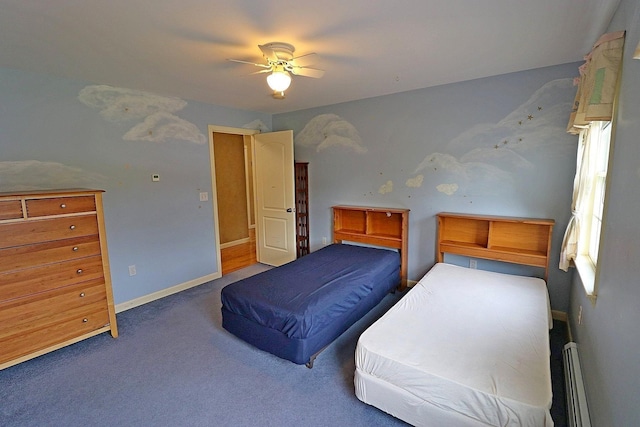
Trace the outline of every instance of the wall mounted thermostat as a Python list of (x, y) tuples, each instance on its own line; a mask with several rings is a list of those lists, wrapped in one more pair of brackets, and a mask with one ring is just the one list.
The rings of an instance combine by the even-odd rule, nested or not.
[(160, 177), (159, 174), (152, 174), (152, 180), (153, 182), (157, 182), (160, 181)]

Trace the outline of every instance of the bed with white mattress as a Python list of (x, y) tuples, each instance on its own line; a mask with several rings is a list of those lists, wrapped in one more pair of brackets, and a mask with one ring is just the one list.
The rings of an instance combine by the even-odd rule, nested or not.
[(472, 269), (438, 262), (399, 302), (361, 335), (356, 348), (355, 392), (359, 399), (411, 424), (419, 426), (521, 426), (550, 427), (554, 424), (550, 414), (552, 398), (550, 363), (549, 330), (552, 324), (548, 293), (545, 281), (541, 279)]

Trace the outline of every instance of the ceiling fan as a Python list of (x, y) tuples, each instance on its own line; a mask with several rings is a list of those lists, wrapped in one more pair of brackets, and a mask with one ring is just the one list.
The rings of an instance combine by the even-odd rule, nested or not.
[(321, 78), (324, 74), (324, 70), (322, 70), (304, 65), (310, 59), (316, 56), (315, 52), (294, 57), (295, 47), (291, 44), (280, 42), (273, 42), (262, 45), (258, 45), (267, 63), (257, 63), (241, 60), (233, 59), (229, 59), (229, 61), (248, 64), (263, 68), (264, 69), (255, 73), (270, 73), (267, 77), (267, 83), (273, 91), (273, 97), (282, 100), (285, 96), (284, 92), (289, 86), (291, 82), (291, 74), (298, 76), (317, 78)]

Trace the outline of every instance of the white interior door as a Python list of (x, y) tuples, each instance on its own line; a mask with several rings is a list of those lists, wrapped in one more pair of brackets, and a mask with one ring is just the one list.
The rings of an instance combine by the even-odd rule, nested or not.
[(294, 163), (293, 150), (293, 132), (289, 130), (254, 135), (255, 146), (254, 150), (255, 173), (254, 177), (256, 197), (256, 235), (257, 257), (258, 262), (274, 266), (278, 266), (294, 260), (296, 256), (295, 203)]

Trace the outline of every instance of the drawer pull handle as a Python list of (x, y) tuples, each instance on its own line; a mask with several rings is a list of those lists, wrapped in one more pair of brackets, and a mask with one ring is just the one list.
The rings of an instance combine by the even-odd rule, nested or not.
[(83, 292), (82, 292), (78, 295), (82, 298), (85, 297), (85, 293)]
[(81, 269), (77, 269), (76, 273), (78, 274), (82, 274), (83, 272), (83, 270)]
[(73, 230), (77, 227), (74, 225), (72, 225), (69, 227), (71, 231), (72, 230)]
[(60, 208), (64, 209), (65, 207), (66, 209), (66, 204), (62, 203), (60, 206)]
[(83, 318), (82, 322), (83, 320), (83, 323), (87, 323), (88, 321), (88, 319), (87, 318)]
[(75, 252), (76, 252), (80, 249), (76, 246), (71, 249)]

